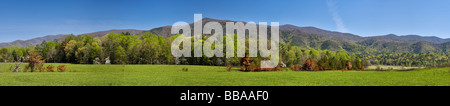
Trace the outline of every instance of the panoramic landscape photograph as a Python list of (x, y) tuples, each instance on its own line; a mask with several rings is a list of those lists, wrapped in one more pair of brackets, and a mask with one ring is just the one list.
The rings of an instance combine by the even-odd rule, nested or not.
[(0, 0), (0, 86), (450, 86), (450, 13), (450, 0), (275, 0)]

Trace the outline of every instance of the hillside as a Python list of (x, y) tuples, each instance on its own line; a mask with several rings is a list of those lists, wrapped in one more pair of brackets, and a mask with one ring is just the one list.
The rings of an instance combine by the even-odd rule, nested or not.
[[(48, 41), (58, 39), (56, 40), (61, 40), (68, 36), (70, 34), (60, 34), (58, 35), (49, 35), (41, 37), (29, 39), (30, 40), (17, 40), (12, 42), (6, 43), (0, 43), (0, 47), (7, 47), (12, 46), (25, 47), (30, 45), (34, 45), (39, 44), (43, 41)], [(122, 29), (120, 30), (116, 29), (112, 29), (114, 30), (101, 31), (88, 33), (80, 34), (81, 35), (87, 35), (85, 34), (91, 35), (95, 37), (100, 37), (105, 35), (111, 32), (118, 33), (124, 32), (128, 32), (131, 34), (137, 34), (143, 32), (143, 30), (127, 29)]]
[[(427, 36), (427, 37), (416, 35), (410, 35), (400, 36), (392, 34), (380, 36), (364, 37), (349, 33), (344, 33), (325, 30), (313, 27), (303, 27), (288, 24), (280, 26), (280, 37), (283, 42), (295, 46), (306, 49), (312, 48), (325, 50), (338, 51), (343, 49), (349, 52), (353, 53), (355, 52), (368, 54), (371, 53), (404, 53), (408, 52), (413, 53), (425, 53), (429, 52), (442, 53), (450, 53), (450, 39), (444, 39), (432, 36)], [(131, 29), (102, 31), (80, 34), (81, 35), (89, 34), (95, 37), (100, 37), (112, 32), (116, 33), (127, 32), (131, 34), (137, 34), (143, 32), (150, 32), (157, 35), (161, 35), (165, 37), (173, 36), (170, 33), (171, 29), (170, 25), (146, 30), (137, 30)], [(21, 47), (25, 46), (38, 44), (45, 40), (46, 41), (57, 39), (62, 39), (66, 37), (66, 35), (49, 35), (43, 37), (35, 38), (24, 41), (20, 40), (8, 43), (0, 43), (0, 47), (17, 46)], [(225, 33), (225, 22), (238, 22), (240, 21), (220, 20), (209, 18), (202, 19), (203, 26), (208, 22), (215, 21), (220, 23), (224, 29)], [(189, 24), (192, 28), (194, 23), (193, 23)], [(193, 34), (193, 28), (191, 30)], [(268, 32), (268, 33), (270, 37), (270, 32)]]
[(411, 35), (405, 35), (401, 36), (393, 34), (390, 34), (386, 35), (371, 37), (367, 37), (367, 39), (373, 39), (371, 38), (378, 39), (392, 40), (401, 41), (424, 41), (436, 43), (442, 43), (449, 42), (450, 40), (450, 39), (443, 39), (438, 37), (432, 36), (427, 36)]
[[(432, 36), (430, 37), (425, 37), (417, 35), (410, 35), (400, 36), (392, 34), (388, 35), (369, 37), (362, 37), (354, 34), (348, 33), (344, 33), (332, 31), (325, 30), (313, 27), (301, 27), (288, 24), (280, 25), (280, 37), (282, 41), (293, 46), (298, 46), (305, 49), (313, 48), (322, 50), (326, 49), (334, 51), (342, 50), (343, 49), (350, 52), (374, 53), (404, 53), (408, 52), (415, 53), (424, 53), (428, 52), (445, 53), (449, 53), (450, 50), (448, 48), (450, 39), (444, 39)], [(160, 27), (149, 30), (149, 32), (166, 37), (171, 36), (170, 31), (172, 26), (163, 26), (165, 27)], [(204, 18), (202, 21), (203, 25), (208, 22), (215, 21), (220, 23), (224, 29), (225, 34), (225, 22), (243, 22), (241, 21), (220, 20), (208, 18)], [(193, 22), (189, 25), (193, 28)], [(270, 32), (268, 32), (268, 33), (270, 37)], [(193, 29), (191, 31), (193, 34)]]
[(6, 43), (0, 43), (0, 47), (8, 47), (12, 46), (25, 47), (30, 45), (34, 45), (39, 44), (43, 41), (48, 41), (56, 39), (63, 39), (68, 35), (59, 34), (61, 35), (49, 35), (41, 37), (31, 39), (27, 40), (23, 41), (25, 40), (17, 40), (12, 42)]

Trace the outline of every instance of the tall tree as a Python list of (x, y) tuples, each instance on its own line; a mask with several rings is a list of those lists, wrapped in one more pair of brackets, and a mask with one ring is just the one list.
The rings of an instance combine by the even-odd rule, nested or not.
[(68, 42), (67, 43), (64, 49), (66, 60), (69, 62), (74, 63), (76, 59), (75, 55), (76, 49), (77, 51), (76, 44), (77, 42), (75, 40), (71, 40)]
[(114, 59), (113, 62), (116, 64), (126, 64), (127, 60), (127, 57), (125, 49), (121, 46), (120, 47), (120, 44), (114, 52), (114, 57), (113, 55)]
[(36, 68), (40, 65), (43, 65), (44, 64), (44, 60), (42, 60), (43, 58), (39, 53), (33, 50), (29, 52), (29, 56), (28, 63), (29, 63), (28, 66), (31, 70), (31, 72), (34, 72)]

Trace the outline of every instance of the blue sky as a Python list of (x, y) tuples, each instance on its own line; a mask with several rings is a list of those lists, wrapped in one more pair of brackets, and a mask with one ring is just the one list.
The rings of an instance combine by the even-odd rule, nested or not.
[(147, 30), (158, 27), (172, 24), (178, 21), (193, 22), (193, 13), (202, 13), (204, 17), (242, 21), (267, 22), (278, 21), (280, 25), (287, 24), (291, 24), (299, 26), (312, 26), (327, 30), (345, 32), (351, 33), (362, 36), (372, 36), (390, 34), (406, 35), (411, 34), (415, 34), (425, 36), (437, 36), (443, 38), (450, 38), (450, 0), (153, 0), (155, 1), (147, 0), (0, 0), (0, 42), (8, 42), (16, 40), (24, 40), (47, 35), (66, 34), (79, 34), (114, 29), (132, 29)]

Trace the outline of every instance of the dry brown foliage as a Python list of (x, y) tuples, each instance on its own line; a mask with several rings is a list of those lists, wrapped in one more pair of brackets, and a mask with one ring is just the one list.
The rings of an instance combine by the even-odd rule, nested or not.
[(297, 65), (293, 65), (292, 67), (291, 65), (291, 69), (294, 71), (300, 71), (301, 68)]
[(47, 71), (50, 72), (55, 72), (55, 67), (53, 65), (49, 65), (48, 67), (47, 65)]
[(348, 61), (346, 64), (347, 68), (345, 69), (350, 70), (352, 69), (352, 65), (351, 61)]
[(233, 66), (232, 65), (228, 65), (227, 67), (227, 71), (232, 71)]
[(275, 68), (276, 71), (282, 71), (282, 69), (278, 64)]
[(64, 65), (59, 65), (57, 68), (58, 71), (60, 72), (64, 72), (66, 70), (66, 66)]
[(27, 72), (28, 68), (28, 66), (24, 66), (23, 71), (23, 72)]
[(46, 71), (46, 67), (44, 67), (43, 63), (39, 64), (38, 63), (38, 68), (40, 72), (45, 72)]
[(34, 72), (36, 67), (38, 67), (40, 70), (40, 65), (43, 65), (44, 64), (44, 60), (42, 60), (43, 58), (39, 53), (33, 50), (29, 51), (29, 56), (28, 63), (29, 63), (28, 65), (31, 70), (31, 72)]
[(245, 66), (241, 66), (240, 69), (240, 71), (245, 71)]
[(304, 63), (302, 68), (307, 71), (318, 71), (319, 69), (319, 67), (318, 67), (316, 62), (315, 61), (311, 59), (307, 59)]

